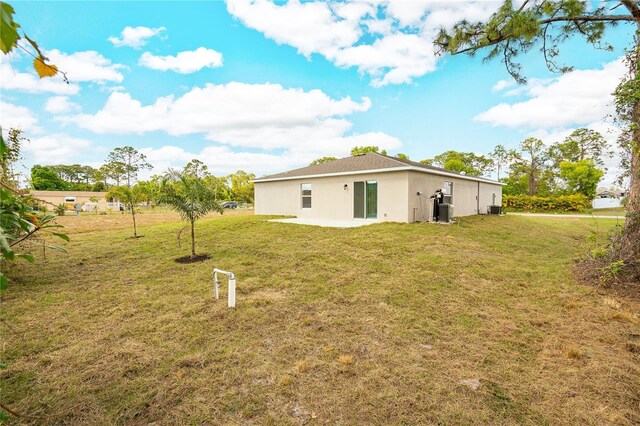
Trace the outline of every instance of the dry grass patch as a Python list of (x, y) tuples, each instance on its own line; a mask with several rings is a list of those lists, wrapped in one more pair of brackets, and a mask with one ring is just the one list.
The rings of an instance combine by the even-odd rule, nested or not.
[[(128, 223), (82, 222), (86, 217), (65, 217), (72, 237), (68, 255), (55, 253), (34, 265), (21, 263), (9, 271), (13, 285), (3, 294), (0, 329), (5, 342), (1, 358), (10, 367), (0, 373), (3, 404), (29, 414), (65, 413), (60, 417), (31, 424), (297, 424), (315, 421), (331, 424), (640, 424), (638, 383), (640, 331), (637, 322), (614, 320), (612, 315), (638, 315), (638, 301), (614, 298), (621, 305), (604, 301), (596, 288), (577, 285), (570, 273), (585, 237), (596, 225), (584, 220), (513, 217), (466, 217), (460, 226), (381, 224), (351, 229), (328, 229), (267, 222), (262, 217), (212, 216), (196, 224), (197, 249), (211, 258), (198, 264), (176, 264), (173, 259), (187, 253), (174, 240), (182, 224), (167, 216), (153, 225), (151, 213), (140, 218), (146, 238), (128, 241)], [(238, 278), (237, 309), (228, 309), (224, 300), (213, 302), (211, 270), (215, 267), (233, 271)], [(459, 381), (476, 378), (481, 385), (474, 392)], [(597, 232), (606, 233), (609, 221), (600, 220)]]

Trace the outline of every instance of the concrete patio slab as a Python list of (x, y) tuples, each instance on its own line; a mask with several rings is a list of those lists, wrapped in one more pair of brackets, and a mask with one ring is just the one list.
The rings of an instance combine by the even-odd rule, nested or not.
[(343, 228), (354, 228), (373, 224), (379, 222), (370, 220), (347, 220), (349, 221), (341, 220), (319, 219), (305, 218), (288, 218), (284, 219), (272, 219), (268, 221), (272, 222), (287, 223), (294, 224), (316, 226), (322, 227)]

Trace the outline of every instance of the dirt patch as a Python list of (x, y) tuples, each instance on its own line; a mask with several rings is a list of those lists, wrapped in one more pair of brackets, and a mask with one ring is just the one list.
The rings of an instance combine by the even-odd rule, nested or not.
[(640, 280), (635, 276), (637, 272), (634, 270), (621, 274), (614, 280), (606, 285), (603, 285), (599, 263), (591, 260), (585, 260), (577, 263), (574, 269), (574, 275), (577, 281), (582, 284), (598, 288), (601, 293), (608, 293), (620, 297), (636, 300), (640, 300)]
[(201, 262), (210, 259), (210, 256), (207, 254), (200, 254), (202, 255), (197, 255), (193, 257), (189, 256), (186, 256), (175, 259), (175, 263), (185, 264)]

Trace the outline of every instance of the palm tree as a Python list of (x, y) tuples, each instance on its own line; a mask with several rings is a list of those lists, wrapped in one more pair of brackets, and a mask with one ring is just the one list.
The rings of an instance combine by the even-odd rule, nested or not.
[(191, 234), (191, 259), (196, 258), (195, 245), (195, 221), (212, 211), (223, 213), (223, 208), (216, 202), (214, 193), (211, 188), (207, 185), (204, 179), (186, 171), (179, 172), (175, 170), (169, 170), (163, 180), (160, 198), (162, 202), (167, 204), (177, 211), (183, 220), (190, 222)]

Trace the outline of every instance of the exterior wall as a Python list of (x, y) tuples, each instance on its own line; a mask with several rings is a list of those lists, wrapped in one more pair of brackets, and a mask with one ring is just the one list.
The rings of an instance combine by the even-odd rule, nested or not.
[[(74, 204), (82, 205), (85, 203), (91, 203), (90, 198), (95, 196), (101, 200), (98, 203), (98, 211), (107, 211), (110, 206), (108, 204), (105, 198), (106, 192), (69, 191), (43, 191), (33, 190), (29, 192), (33, 197), (50, 203), (56, 205), (65, 204), (72, 208)], [(76, 197), (75, 203), (65, 202), (65, 197)]]
[[(479, 193), (480, 197), (480, 214), (485, 214), (489, 205), (502, 205), (502, 186), (480, 182), (480, 189)], [(495, 203), (494, 200), (494, 193), (495, 195)]]
[[(495, 192), (495, 204), (501, 205), (502, 197), (502, 185), (412, 171), (399, 171), (397, 172), (375, 173), (287, 180), (255, 183), (255, 214), (274, 215), (287, 215), (305, 218), (315, 218), (339, 220), (353, 220), (353, 183), (357, 181), (378, 181), (378, 221), (410, 222), (431, 220), (431, 201), (429, 197), (438, 189), (442, 189), (445, 181), (453, 182), (453, 195), (454, 217), (486, 213), (488, 206), (493, 204), (493, 196)], [(312, 208), (308, 209), (302, 208), (301, 187), (303, 183), (312, 183)], [(348, 190), (343, 190), (346, 183)], [(423, 194), (418, 197), (417, 192)]]
[[(455, 217), (486, 213), (487, 207), (492, 204), (493, 194), (496, 193), (496, 204), (500, 205), (502, 197), (502, 185), (494, 184), (459, 178), (409, 171), (408, 201), (408, 222), (431, 220), (432, 208), (430, 197), (438, 189), (442, 189), (445, 181), (453, 182), (453, 204)], [(423, 194), (418, 197), (417, 192)]]
[[(255, 182), (255, 214), (276, 215), (289, 215), (304, 218), (317, 218), (339, 220), (353, 220), (353, 195), (354, 181), (376, 181), (378, 189), (377, 221), (385, 221), (408, 222), (406, 207), (408, 203), (407, 193), (408, 171), (382, 173), (366, 173), (354, 175), (336, 176), (266, 182)], [(301, 187), (303, 183), (312, 183), (312, 205), (311, 209), (302, 208)], [(347, 189), (343, 189), (346, 183)]]

